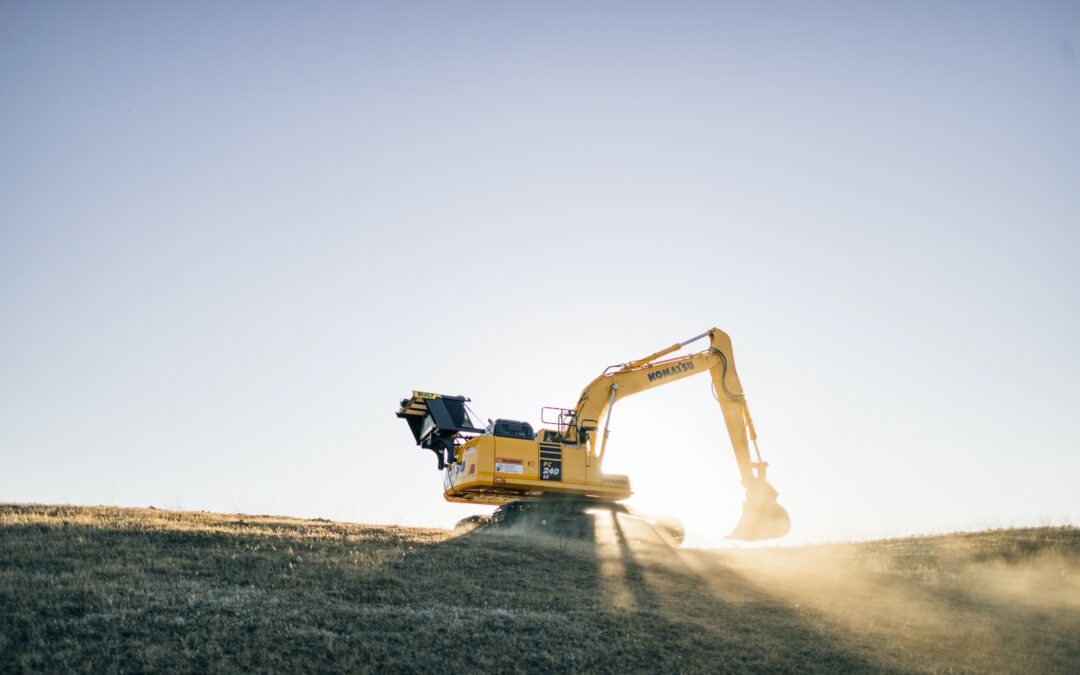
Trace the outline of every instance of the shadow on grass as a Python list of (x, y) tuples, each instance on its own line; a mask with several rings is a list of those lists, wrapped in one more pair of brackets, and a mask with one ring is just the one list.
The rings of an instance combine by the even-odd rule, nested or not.
[[(460, 560), (458, 571), (450, 574), (458, 591), (455, 602), (467, 610), (467, 619), (454, 625), (459, 646), (443, 654), (447, 667), (541, 670), (566, 669), (618, 672), (870, 671), (879, 669), (840, 648), (829, 636), (806, 625), (798, 615), (729, 572), (724, 580), (742, 587), (728, 599), (708, 593), (699, 579), (678, 563), (677, 555), (642, 521), (605, 512), (597, 515), (596, 542), (570, 542), (538, 536), (510, 536), (480, 532), (469, 533), (419, 550), (406, 562), (411, 585), (446, 577), (445, 560)], [(423, 597), (435, 598), (439, 589), (428, 587)]]

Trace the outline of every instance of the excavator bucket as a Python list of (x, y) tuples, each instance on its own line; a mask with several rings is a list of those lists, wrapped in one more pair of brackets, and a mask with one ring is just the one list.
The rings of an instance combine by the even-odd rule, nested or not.
[(748, 487), (741, 517), (733, 532), (727, 536), (729, 540), (754, 541), (780, 538), (790, 531), (791, 522), (788, 513), (777, 501), (778, 493), (765, 479), (758, 479)]

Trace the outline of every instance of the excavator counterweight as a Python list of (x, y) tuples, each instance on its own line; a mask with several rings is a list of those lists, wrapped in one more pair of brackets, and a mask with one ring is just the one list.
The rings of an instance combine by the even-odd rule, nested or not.
[[(757, 451), (756, 433), (736, 370), (729, 336), (716, 327), (694, 338), (606, 370), (584, 388), (574, 409), (559, 409), (557, 427), (535, 430), (526, 422), (499, 419), (480, 429), (468, 416), (467, 398), (416, 391), (401, 403), (397, 416), (407, 421), (418, 445), (435, 453), (443, 476), (444, 496), (448, 501), (500, 505), (491, 523), (517, 522), (523, 513), (541, 515), (527, 520), (543, 524), (565, 522), (567, 513), (588, 513), (590, 504), (609, 508), (633, 495), (628, 476), (604, 473), (601, 469), (607, 445), (612, 409), (616, 402), (637, 393), (708, 371), (712, 380), (713, 395), (719, 403), (746, 495), (740, 520), (728, 538), (749, 541), (778, 538), (790, 531), (790, 517), (777, 501), (778, 493), (766, 479), (766, 464)], [(706, 350), (679, 357), (668, 357), (693, 342), (706, 338), (711, 342)], [(671, 540), (682, 541), (681, 526), (663, 520)], [(543, 508), (550, 508), (551, 518), (545, 517)], [(757, 461), (750, 456), (752, 442)], [(526, 508), (523, 502), (537, 502)]]

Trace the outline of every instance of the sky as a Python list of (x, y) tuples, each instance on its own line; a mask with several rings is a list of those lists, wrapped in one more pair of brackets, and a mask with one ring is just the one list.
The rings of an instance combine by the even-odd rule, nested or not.
[[(572, 406), (583, 386), (610, 364), (628, 362), (716, 326), (729, 333), (772, 480), (794, 522), (786, 543), (848, 540), (995, 527), (1080, 523), (1080, 362), (1074, 345), (1080, 319), (1080, 5), (1074, 2), (570, 3), (7, 2), (0, 7), (0, 501), (144, 506), (442, 527), (487, 508), (445, 503), (434, 461), (393, 413), (413, 389), (470, 396), (479, 415), (539, 422), (541, 406)], [(637, 508), (678, 515), (698, 545), (723, 545), (739, 514), (743, 491), (707, 376), (684, 380), (616, 404), (605, 469), (630, 474)]]

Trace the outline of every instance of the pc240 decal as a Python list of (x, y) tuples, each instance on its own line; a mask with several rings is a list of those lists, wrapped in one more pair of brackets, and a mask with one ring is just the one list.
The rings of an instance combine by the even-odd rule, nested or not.
[(541, 480), (556, 481), (561, 481), (561, 460), (542, 459), (540, 465), (540, 476)]

